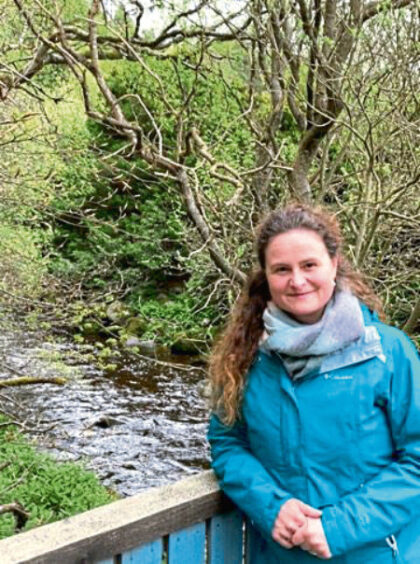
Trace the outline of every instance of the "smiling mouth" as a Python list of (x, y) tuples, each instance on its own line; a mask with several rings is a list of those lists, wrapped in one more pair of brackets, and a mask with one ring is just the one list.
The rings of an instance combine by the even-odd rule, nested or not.
[(289, 294), (289, 297), (301, 297), (312, 294), (314, 292), (310, 291), (308, 292), (303, 293)]

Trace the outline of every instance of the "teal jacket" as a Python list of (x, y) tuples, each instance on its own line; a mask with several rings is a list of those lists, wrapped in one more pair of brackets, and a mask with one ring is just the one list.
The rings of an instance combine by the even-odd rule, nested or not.
[(212, 466), (225, 493), (246, 513), (254, 527), (254, 553), (251, 564), (292, 563), (314, 563), (320, 560), (297, 547), (287, 551), (271, 539), (271, 531), (276, 517), (283, 503), (293, 497), (322, 510), (322, 523), (333, 557), (329, 562), (344, 564), (420, 563), (420, 361), (414, 346), (404, 333), (379, 321), (363, 307), (367, 336), (354, 345), (330, 357), (320, 372), (308, 375), (294, 382), (288, 377), (278, 356), (260, 351), (248, 373), (242, 406), (242, 418), (232, 426), (225, 426), (214, 413), (211, 418), (208, 437), (211, 446)]

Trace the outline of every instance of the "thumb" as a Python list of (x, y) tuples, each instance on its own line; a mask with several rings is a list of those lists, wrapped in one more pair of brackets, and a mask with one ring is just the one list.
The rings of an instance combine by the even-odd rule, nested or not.
[(300, 507), (305, 516), (314, 518), (318, 518), (322, 516), (322, 511), (315, 508), (302, 502), (300, 502)]

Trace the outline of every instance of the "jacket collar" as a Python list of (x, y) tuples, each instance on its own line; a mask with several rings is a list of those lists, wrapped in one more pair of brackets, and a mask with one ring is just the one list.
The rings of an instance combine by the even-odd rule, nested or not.
[(377, 313), (371, 310), (364, 304), (360, 302), (362, 312), (365, 326), (364, 334), (352, 344), (342, 350), (324, 357), (319, 373), (323, 373), (355, 364), (376, 357), (383, 362), (387, 362), (383, 350), (381, 340), (378, 330), (373, 324), (380, 321)]

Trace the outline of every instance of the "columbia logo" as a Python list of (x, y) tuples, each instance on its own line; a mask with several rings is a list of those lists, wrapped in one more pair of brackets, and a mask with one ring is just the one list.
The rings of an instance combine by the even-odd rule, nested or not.
[(349, 380), (353, 379), (353, 376), (351, 375), (340, 376), (338, 375), (332, 375), (328, 373), (324, 375), (325, 380), (326, 379), (341, 380)]

